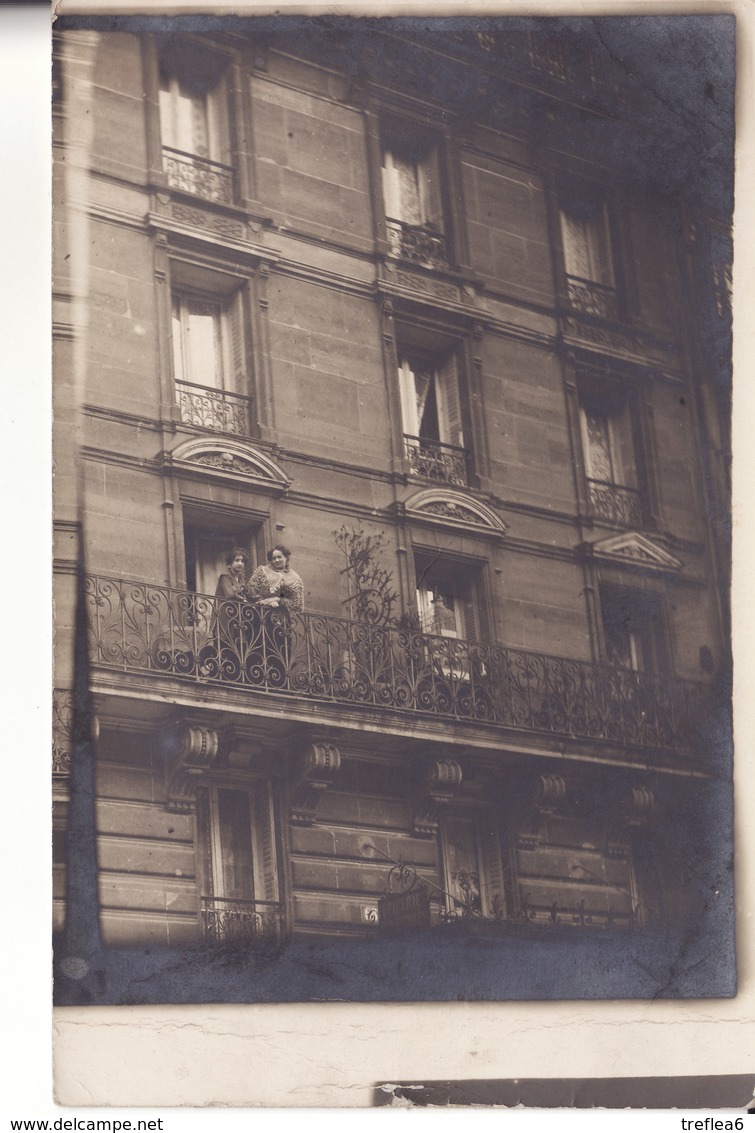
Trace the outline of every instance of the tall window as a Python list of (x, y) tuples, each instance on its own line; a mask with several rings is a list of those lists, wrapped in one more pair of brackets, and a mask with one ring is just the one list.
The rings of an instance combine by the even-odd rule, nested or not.
[(421, 626), (424, 632), (451, 638), (473, 641), (479, 640), (481, 625), (478, 580), (479, 571), (473, 566), (422, 553), (415, 556), (416, 587), (417, 608)]
[(206, 846), (207, 860), (204, 865), (202, 912), (206, 936), (213, 940), (244, 939), (251, 941), (262, 939), (276, 939), (280, 932), (280, 898), (274, 836), (274, 817), (270, 783), (261, 779), (244, 786), (212, 785), (198, 799), (198, 825)]
[[(187, 588), (199, 594), (214, 595), (219, 576), (227, 570), (226, 555), (235, 547), (240, 546), (249, 552), (252, 541), (248, 530), (234, 532), (226, 530), (219, 530), (190, 521), (184, 528), (184, 542)], [(250, 555), (250, 568), (254, 566), (256, 557), (252, 548)]]
[(611, 241), (608, 211), (605, 202), (591, 193), (578, 194), (578, 190), (566, 201), (562, 201), (560, 215), (562, 242), (568, 297), (571, 306), (582, 313), (606, 319), (614, 319), (618, 317), (615, 289), (615, 272)]
[(458, 367), (455, 353), (451, 353), (442, 360), (408, 354), (401, 357), (398, 373), (406, 454), (413, 473), (430, 479), (455, 484), (466, 484), (467, 476)]
[(222, 78), (209, 90), (207, 79), (200, 76), (181, 77), (164, 73), (160, 77), (159, 100), (164, 169), (171, 187), (223, 203), (231, 203), (233, 196), (227, 92)]
[(388, 236), (394, 254), (426, 266), (447, 267), (448, 259), (444, 230), (444, 218), (438, 145), (409, 124), (393, 122), (386, 130), (382, 162), (383, 193)]
[(458, 813), (445, 816), (440, 828), (444, 886), (450, 900), (446, 901), (448, 913), (459, 915), (473, 914), (502, 917), (505, 912), (505, 900), (503, 874), (498, 823), (493, 815), (483, 814), (475, 815)]
[(172, 297), (172, 333), (174, 374), (178, 401), (183, 421), (203, 428), (243, 435), (250, 433), (249, 406), (246, 391), (248, 387), (241, 296), (237, 294), (225, 299), (215, 298), (174, 290)]
[(609, 664), (639, 672), (657, 673), (666, 670), (668, 661), (662, 602), (659, 595), (652, 592), (628, 589), (616, 586), (601, 586), (600, 596), (606, 657)]
[(634, 418), (630, 401), (625, 391), (588, 384), (580, 389), (580, 418), (582, 445), (590, 508), (594, 517), (622, 526), (639, 528), (644, 520), (636, 451)]

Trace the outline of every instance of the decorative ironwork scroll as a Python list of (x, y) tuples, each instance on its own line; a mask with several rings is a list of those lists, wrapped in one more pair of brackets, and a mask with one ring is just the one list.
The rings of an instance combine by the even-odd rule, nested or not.
[(442, 442), (414, 436), (405, 435), (405, 449), (412, 473), (436, 481), (457, 485), (467, 485), (466, 452), (464, 448)]
[(213, 897), (202, 897), (202, 921), (205, 940), (213, 944), (229, 943), (256, 946), (278, 943), (282, 937), (282, 906), (279, 902), (251, 901)]
[(233, 168), (196, 155), (190, 154), (168, 147), (163, 147), (163, 166), (170, 188), (229, 205), (233, 200)]
[(53, 716), (52, 721), (53, 727), (52, 764), (53, 776), (57, 778), (64, 778), (70, 773), (71, 765), (71, 753), (73, 742), (72, 734), (74, 710), (73, 694), (69, 690), (55, 689), (53, 695)]
[(604, 750), (634, 748), (683, 753), (693, 750), (706, 715), (707, 687), (698, 682), (484, 643), (475, 643), (392, 626), (307, 613), (294, 616), (273, 609), (262, 613), (255, 604), (111, 578), (88, 577), (86, 588), (91, 657), (94, 667), (164, 675), (184, 681), (235, 686), (259, 694), (277, 694), (394, 711), (600, 742)]
[(446, 239), (442, 232), (430, 225), (413, 225), (397, 220), (386, 220), (387, 231), (392, 254), (410, 262), (443, 270), (448, 268), (448, 256)]
[(252, 399), (246, 396), (229, 391), (202, 386), (182, 381), (176, 381), (176, 395), (182, 422), (204, 429), (243, 436), (251, 436), (250, 422)]
[(613, 524), (634, 528), (643, 526), (643, 515), (640, 495), (637, 490), (616, 485), (608, 482), (588, 479), (588, 488), (590, 509), (593, 516)]
[(569, 303), (572, 309), (581, 313), (609, 321), (618, 321), (618, 308), (616, 294), (613, 288), (593, 281), (567, 275), (567, 290)]

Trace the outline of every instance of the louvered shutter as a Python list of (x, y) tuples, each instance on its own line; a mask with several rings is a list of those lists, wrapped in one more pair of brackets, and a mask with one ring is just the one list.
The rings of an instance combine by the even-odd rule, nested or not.
[(221, 81), (215, 89), (208, 94), (206, 101), (208, 122), (209, 144), (209, 156), (212, 160), (231, 166), (230, 136), (228, 106), (228, 93), (225, 81)]
[(417, 167), (417, 177), (419, 185), (421, 223), (426, 224), (431, 224), (439, 231), (443, 232), (443, 220), (442, 197), (440, 181), (440, 166), (437, 149), (433, 149)]
[(247, 359), (244, 329), (243, 306), (244, 290), (234, 295), (223, 312), (224, 336), (224, 388), (234, 393), (247, 394), (248, 386), (246, 363)]
[(480, 634), (480, 626), (479, 613), (476, 589), (471, 583), (456, 600), (461, 610), (463, 623), (460, 636), (471, 642), (479, 642)]
[(457, 360), (453, 352), (437, 369), (437, 394), (440, 440), (463, 448), (464, 442)]
[(278, 893), (271, 794), (269, 784), (265, 782), (258, 785), (254, 792), (252, 802), (252, 818), (254, 834), (255, 869), (255, 895), (258, 900), (276, 901)]
[(480, 822), (479, 842), (481, 869), (481, 894), (483, 915), (505, 916), (506, 911), (506, 902), (503, 863), (500, 836), (500, 828), (497, 816), (491, 815), (486, 817)]
[(417, 392), (414, 374), (408, 361), (404, 360), (400, 364), (398, 374), (402, 417), (404, 433), (416, 437), (419, 433), (419, 423), (417, 409)]

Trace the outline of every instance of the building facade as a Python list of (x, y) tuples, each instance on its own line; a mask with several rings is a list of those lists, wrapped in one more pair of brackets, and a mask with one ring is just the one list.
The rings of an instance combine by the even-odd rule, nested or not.
[[(474, 921), (502, 941), (625, 939), (694, 929), (719, 849), (709, 821), (728, 796), (728, 301), (729, 165), (692, 180), (693, 134), (668, 123), (580, 22), (480, 21), (430, 28), (390, 21), (231, 21), (223, 27), (62, 21), (56, 51), (56, 656), (55, 729), (56, 929), (64, 933), (78, 565), (83, 559), (91, 708), (96, 717), (96, 859), (99, 929), (106, 948), (284, 947), (300, 939), (387, 938), (392, 929), (442, 932)], [(248, 597), (215, 597), (228, 552), (242, 547), (250, 574), (276, 544), (287, 548), (304, 588), (303, 610), (264, 609)]]

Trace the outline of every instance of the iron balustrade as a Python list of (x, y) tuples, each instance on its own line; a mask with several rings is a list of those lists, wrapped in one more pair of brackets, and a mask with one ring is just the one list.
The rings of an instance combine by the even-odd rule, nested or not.
[(247, 396), (224, 390), (176, 380), (176, 396), (182, 422), (208, 430), (218, 431), (241, 436), (251, 436), (250, 420), (253, 400)]
[(592, 316), (609, 321), (617, 321), (619, 317), (616, 293), (614, 288), (600, 283), (571, 275), (566, 276), (568, 300), (571, 308), (582, 314)]
[(689, 752), (706, 713), (706, 686), (696, 682), (493, 644), (468, 641), (312, 613), (289, 616), (286, 611), (135, 581), (90, 576), (85, 583), (91, 657), (94, 666), (130, 672), (159, 673), (204, 685), (218, 684), (260, 694), (279, 694), (334, 704), (356, 705), (643, 749)]
[(388, 236), (392, 254), (410, 262), (446, 270), (449, 265), (446, 239), (442, 232), (430, 225), (412, 225), (401, 221), (388, 219), (386, 223)]
[(254, 946), (281, 942), (282, 936), (282, 905), (278, 902), (247, 900), (202, 896), (201, 901), (201, 910), (204, 939), (212, 943), (241, 943)]
[(458, 485), (467, 485), (466, 450), (462, 447), (438, 441), (405, 434), (405, 452), (413, 473), (432, 480)]
[(233, 203), (233, 168), (215, 161), (169, 147), (163, 147), (163, 167), (170, 187), (205, 199), (227, 204)]
[(643, 523), (643, 512), (640, 493), (636, 490), (604, 481), (588, 479), (588, 489), (591, 514), (596, 518), (615, 524), (632, 528), (641, 527)]

